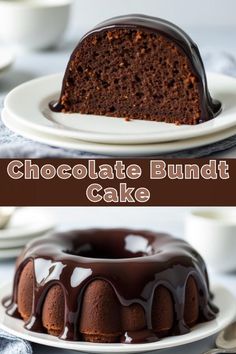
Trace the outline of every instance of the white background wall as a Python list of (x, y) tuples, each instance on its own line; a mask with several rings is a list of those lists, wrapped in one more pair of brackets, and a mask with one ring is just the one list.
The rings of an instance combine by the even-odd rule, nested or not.
[(236, 27), (236, 0), (75, 0), (75, 5), (73, 15), (73, 19), (74, 25), (87, 25), (87, 23), (91, 23), (95, 24), (104, 19), (114, 16), (127, 13), (143, 13), (166, 18), (184, 27), (219, 27)]
[(216, 52), (218, 54), (223, 52), (230, 53), (236, 56), (236, 0), (74, 0), (74, 7), (72, 13), (70, 31), (71, 37), (76, 41), (88, 30), (105, 19), (123, 14), (134, 13), (142, 13), (164, 18), (169, 20), (175, 23), (188, 32), (199, 46), (202, 54), (206, 54)]

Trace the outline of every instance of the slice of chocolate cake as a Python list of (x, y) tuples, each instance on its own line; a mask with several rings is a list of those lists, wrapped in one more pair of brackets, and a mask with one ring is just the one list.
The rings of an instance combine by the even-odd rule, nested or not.
[(175, 25), (161, 19), (139, 15), (130, 15), (111, 19), (104, 22), (88, 33), (81, 40), (71, 56), (65, 75), (61, 95), (58, 104), (53, 106), (55, 110), (65, 112), (98, 115), (181, 124), (198, 124), (214, 118), (221, 110), (221, 103), (212, 99), (208, 90), (206, 77), (204, 68), (198, 48), (188, 35)]

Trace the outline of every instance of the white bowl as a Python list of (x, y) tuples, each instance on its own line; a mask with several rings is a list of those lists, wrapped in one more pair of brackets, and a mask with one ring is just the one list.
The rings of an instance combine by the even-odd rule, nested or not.
[(69, 17), (72, 0), (0, 0), (0, 41), (17, 49), (23, 50), (42, 49), (47, 48), (56, 44), (59, 42), (68, 24)]
[(206, 262), (206, 264), (214, 270), (224, 272), (232, 271), (236, 270), (236, 209), (203, 209), (192, 211), (186, 220), (186, 239), (202, 256)]

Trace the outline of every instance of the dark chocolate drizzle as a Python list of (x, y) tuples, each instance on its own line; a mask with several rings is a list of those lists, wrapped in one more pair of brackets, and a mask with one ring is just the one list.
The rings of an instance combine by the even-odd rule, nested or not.
[(25, 326), (28, 330), (44, 332), (41, 320), (42, 307), (48, 290), (55, 284), (59, 284), (63, 289), (65, 301), (65, 318), (64, 329), (59, 338), (67, 340), (80, 340), (79, 321), (81, 305), (84, 290), (89, 283), (95, 279), (102, 279), (108, 282), (114, 290), (122, 307), (137, 303), (145, 309), (147, 327), (143, 331), (128, 333), (124, 333), (120, 340), (125, 343), (146, 342), (159, 339), (152, 330), (152, 303), (155, 290), (160, 284), (170, 290), (175, 307), (175, 322), (170, 334), (183, 334), (191, 331), (184, 321), (184, 309), (185, 289), (188, 278), (192, 276), (196, 282), (199, 294), (200, 318), (202, 322), (214, 319), (218, 310), (212, 303), (205, 264), (197, 252), (183, 240), (173, 238), (168, 235), (149, 231), (122, 229), (91, 229), (58, 233), (32, 241), (25, 249), (18, 259), (14, 281), (13, 293), (9, 304), (9, 298), (5, 300), (6, 311), (10, 316), (19, 317), (17, 306), (17, 291), (19, 279), (23, 268), (29, 261), (33, 262), (35, 277), (33, 307), (31, 317)]
[(55, 100), (54, 100), (49, 103), (49, 107), (51, 110), (51, 111), (59, 113), (60, 112), (63, 110), (63, 105), (59, 102), (58, 102)]
[(64, 95), (66, 87), (66, 83), (69, 75), (70, 63), (76, 55), (77, 51), (79, 50), (82, 43), (85, 39), (97, 33), (107, 31), (115, 28), (140, 30), (144, 30), (152, 32), (159, 33), (173, 41), (188, 58), (192, 71), (198, 80), (201, 108), (201, 117), (199, 123), (202, 123), (212, 119), (220, 113), (222, 109), (222, 105), (218, 100), (212, 99), (208, 89), (206, 74), (199, 49), (195, 42), (181, 29), (172, 23), (162, 19), (138, 14), (133, 14), (131, 15), (121, 16), (109, 19), (99, 24), (82, 38), (73, 52), (70, 59), (64, 76), (61, 94), (58, 104), (49, 104), (52, 111), (59, 112), (63, 111), (63, 106), (61, 103), (62, 96)]

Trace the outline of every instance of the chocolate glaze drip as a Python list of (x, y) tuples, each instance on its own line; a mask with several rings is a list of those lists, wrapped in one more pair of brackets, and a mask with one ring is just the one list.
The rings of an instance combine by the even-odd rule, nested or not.
[(70, 62), (74, 58), (82, 43), (85, 39), (94, 34), (116, 28), (120, 28), (149, 31), (153, 33), (159, 33), (164, 36), (167, 37), (177, 45), (183, 53), (187, 56), (193, 72), (198, 79), (201, 107), (201, 118), (199, 122), (202, 123), (216, 117), (221, 111), (222, 107), (221, 103), (217, 100), (212, 99), (208, 89), (206, 75), (204, 67), (198, 47), (188, 35), (181, 29), (172, 23), (162, 19), (138, 14), (129, 15), (112, 18), (101, 23), (83, 37), (73, 52), (69, 61), (63, 81), (61, 96), (57, 104), (50, 104), (51, 111), (60, 112), (64, 109), (61, 103), (61, 99), (65, 91), (67, 79), (69, 74)]
[(49, 107), (52, 111), (60, 113), (58, 112), (61, 112), (63, 110), (63, 106), (59, 101), (58, 103), (55, 99), (53, 102), (52, 100), (49, 104)]
[(196, 282), (199, 294), (200, 316), (200, 321), (208, 321), (214, 319), (218, 309), (212, 304), (205, 264), (201, 257), (183, 240), (175, 239), (168, 235), (164, 234), (146, 231), (123, 229), (92, 229), (53, 234), (49, 237), (40, 238), (30, 243), (19, 258), (17, 263), (12, 296), (9, 304), (9, 298), (4, 301), (8, 314), (14, 317), (18, 317), (17, 304), (17, 289), (20, 276), (24, 267), (29, 261), (33, 261), (35, 277), (33, 307), (31, 317), (25, 326), (29, 330), (43, 332), (41, 317), (42, 308), (47, 291), (55, 284), (59, 284), (63, 289), (65, 301), (65, 320), (64, 329), (59, 338), (69, 340), (79, 340), (79, 320), (83, 293), (87, 285), (95, 279), (102, 279), (108, 282), (114, 290), (121, 305), (126, 306), (138, 303), (143, 307), (146, 315), (147, 326), (146, 330), (124, 334), (120, 341), (127, 343), (144, 342), (159, 340), (152, 330), (152, 303), (155, 289), (160, 285), (166, 286), (172, 295), (175, 311), (175, 321), (171, 334), (184, 334), (190, 330), (184, 321), (184, 309), (185, 289), (188, 278), (192, 276)]

